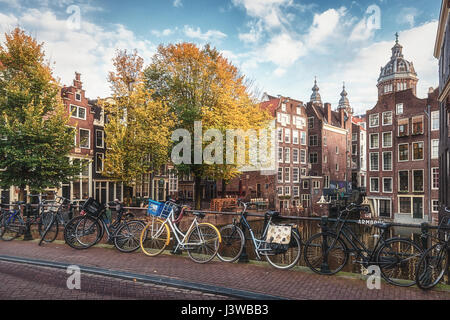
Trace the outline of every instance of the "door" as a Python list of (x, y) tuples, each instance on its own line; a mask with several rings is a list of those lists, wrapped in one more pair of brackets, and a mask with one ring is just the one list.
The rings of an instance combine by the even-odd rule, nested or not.
[(389, 200), (380, 200), (380, 209), (379, 213), (380, 217), (389, 218), (391, 218), (391, 201)]
[(423, 198), (413, 198), (413, 218), (416, 219), (423, 219)]

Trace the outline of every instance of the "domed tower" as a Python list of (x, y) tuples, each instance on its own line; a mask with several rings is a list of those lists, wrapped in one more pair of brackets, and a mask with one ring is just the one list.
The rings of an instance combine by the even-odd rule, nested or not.
[(351, 119), (353, 114), (353, 110), (350, 105), (350, 103), (348, 97), (348, 93), (346, 92), (345, 83), (343, 83), (343, 89), (341, 93), (341, 98), (338, 105), (337, 110), (339, 112), (341, 120), (341, 125), (343, 128), (349, 126), (345, 124), (350, 121), (351, 124)]
[(317, 84), (317, 79), (315, 79), (314, 86), (312, 89), (313, 93), (311, 97), (311, 98), (310, 102), (314, 104), (322, 104), (321, 95), (320, 97), (319, 90), (320, 90)]
[(392, 50), (392, 54), (391, 59), (384, 68), (381, 67), (380, 77), (379, 77), (377, 86), (378, 88), (379, 96), (409, 89), (413, 89), (413, 94), (416, 95), (416, 90), (418, 79), (417, 74), (415, 71), (413, 63), (405, 60), (402, 52), (403, 48), (399, 43), (398, 37), (398, 33), (396, 33), (396, 42)]

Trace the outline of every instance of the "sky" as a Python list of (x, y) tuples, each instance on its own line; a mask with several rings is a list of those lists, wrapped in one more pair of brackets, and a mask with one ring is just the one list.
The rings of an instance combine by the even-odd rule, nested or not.
[(337, 106), (344, 81), (352, 107), (358, 115), (375, 106), (377, 99), (377, 82), (381, 68), (389, 61), (397, 32), (406, 59), (413, 62), (419, 78), (418, 97), (425, 98), (429, 88), (438, 86), (438, 61), (433, 57), (433, 53), (441, 4), (441, 0), (326, 0), (322, 1), (296, 0), (148, 0), (144, 1), (86, 0), (0, 0), (0, 43), (4, 43), (4, 33), (18, 26), (24, 29), (44, 45), (46, 56), (52, 63), (54, 74), (63, 84), (71, 85), (75, 71), (82, 73), (82, 79), (87, 96), (93, 99), (110, 95), (107, 73), (113, 70), (112, 59), (117, 49), (137, 50), (148, 65), (159, 44), (193, 42), (200, 46), (209, 43), (220, 51), (252, 82), (255, 90), (261, 94), (282, 95), (305, 102), (309, 101), (316, 76), (323, 102), (330, 102), (333, 108)]

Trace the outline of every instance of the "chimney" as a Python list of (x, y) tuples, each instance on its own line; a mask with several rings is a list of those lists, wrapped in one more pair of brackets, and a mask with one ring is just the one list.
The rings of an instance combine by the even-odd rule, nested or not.
[(82, 89), (81, 74), (77, 72), (75, 72), (74, 88), (75, 86), (78, 89)]
[(332, 117), (331, 119), (332, 115), (331, 104), (329, 103), (325, 103), (325, 116), (329, 125), (330, 124), (332, 123)]
[(434, 92), (434, 88), (432, 87), (430, 87), (428, 91), (428, 94), (432, 94)]

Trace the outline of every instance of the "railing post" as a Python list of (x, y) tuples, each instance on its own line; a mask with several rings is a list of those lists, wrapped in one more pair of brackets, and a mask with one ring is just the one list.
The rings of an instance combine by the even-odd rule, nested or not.
[(31, 225), (30, 221), (31, 209), (31, 204), (27, 204), (25, 205), (26, 217), (27, 217), (26, 224), (26, 228), (23, 241), (29, 241), (33, 240), (33, 238), (31, 232)]
[[(244, 223), (242, 223), (241, 226), (241, 230), (243, 231), (244, 237), (244, 246), (238, 261), (238, 263), (249, 263), (249, 258), (246, 249), (247, 240), (246, 231), (246, 227)], [(247, 218), (247, 214), (245, 214), (245, 218)]]
[(323, 234), (322, 249), (322, 259), (321, 272), (325, 274), (330, 272), (328, 261), (328, 241), (327, 237), (328, 229), (328, 218), (327, 216), (323, 216), (320, 224), (321, 230)]

